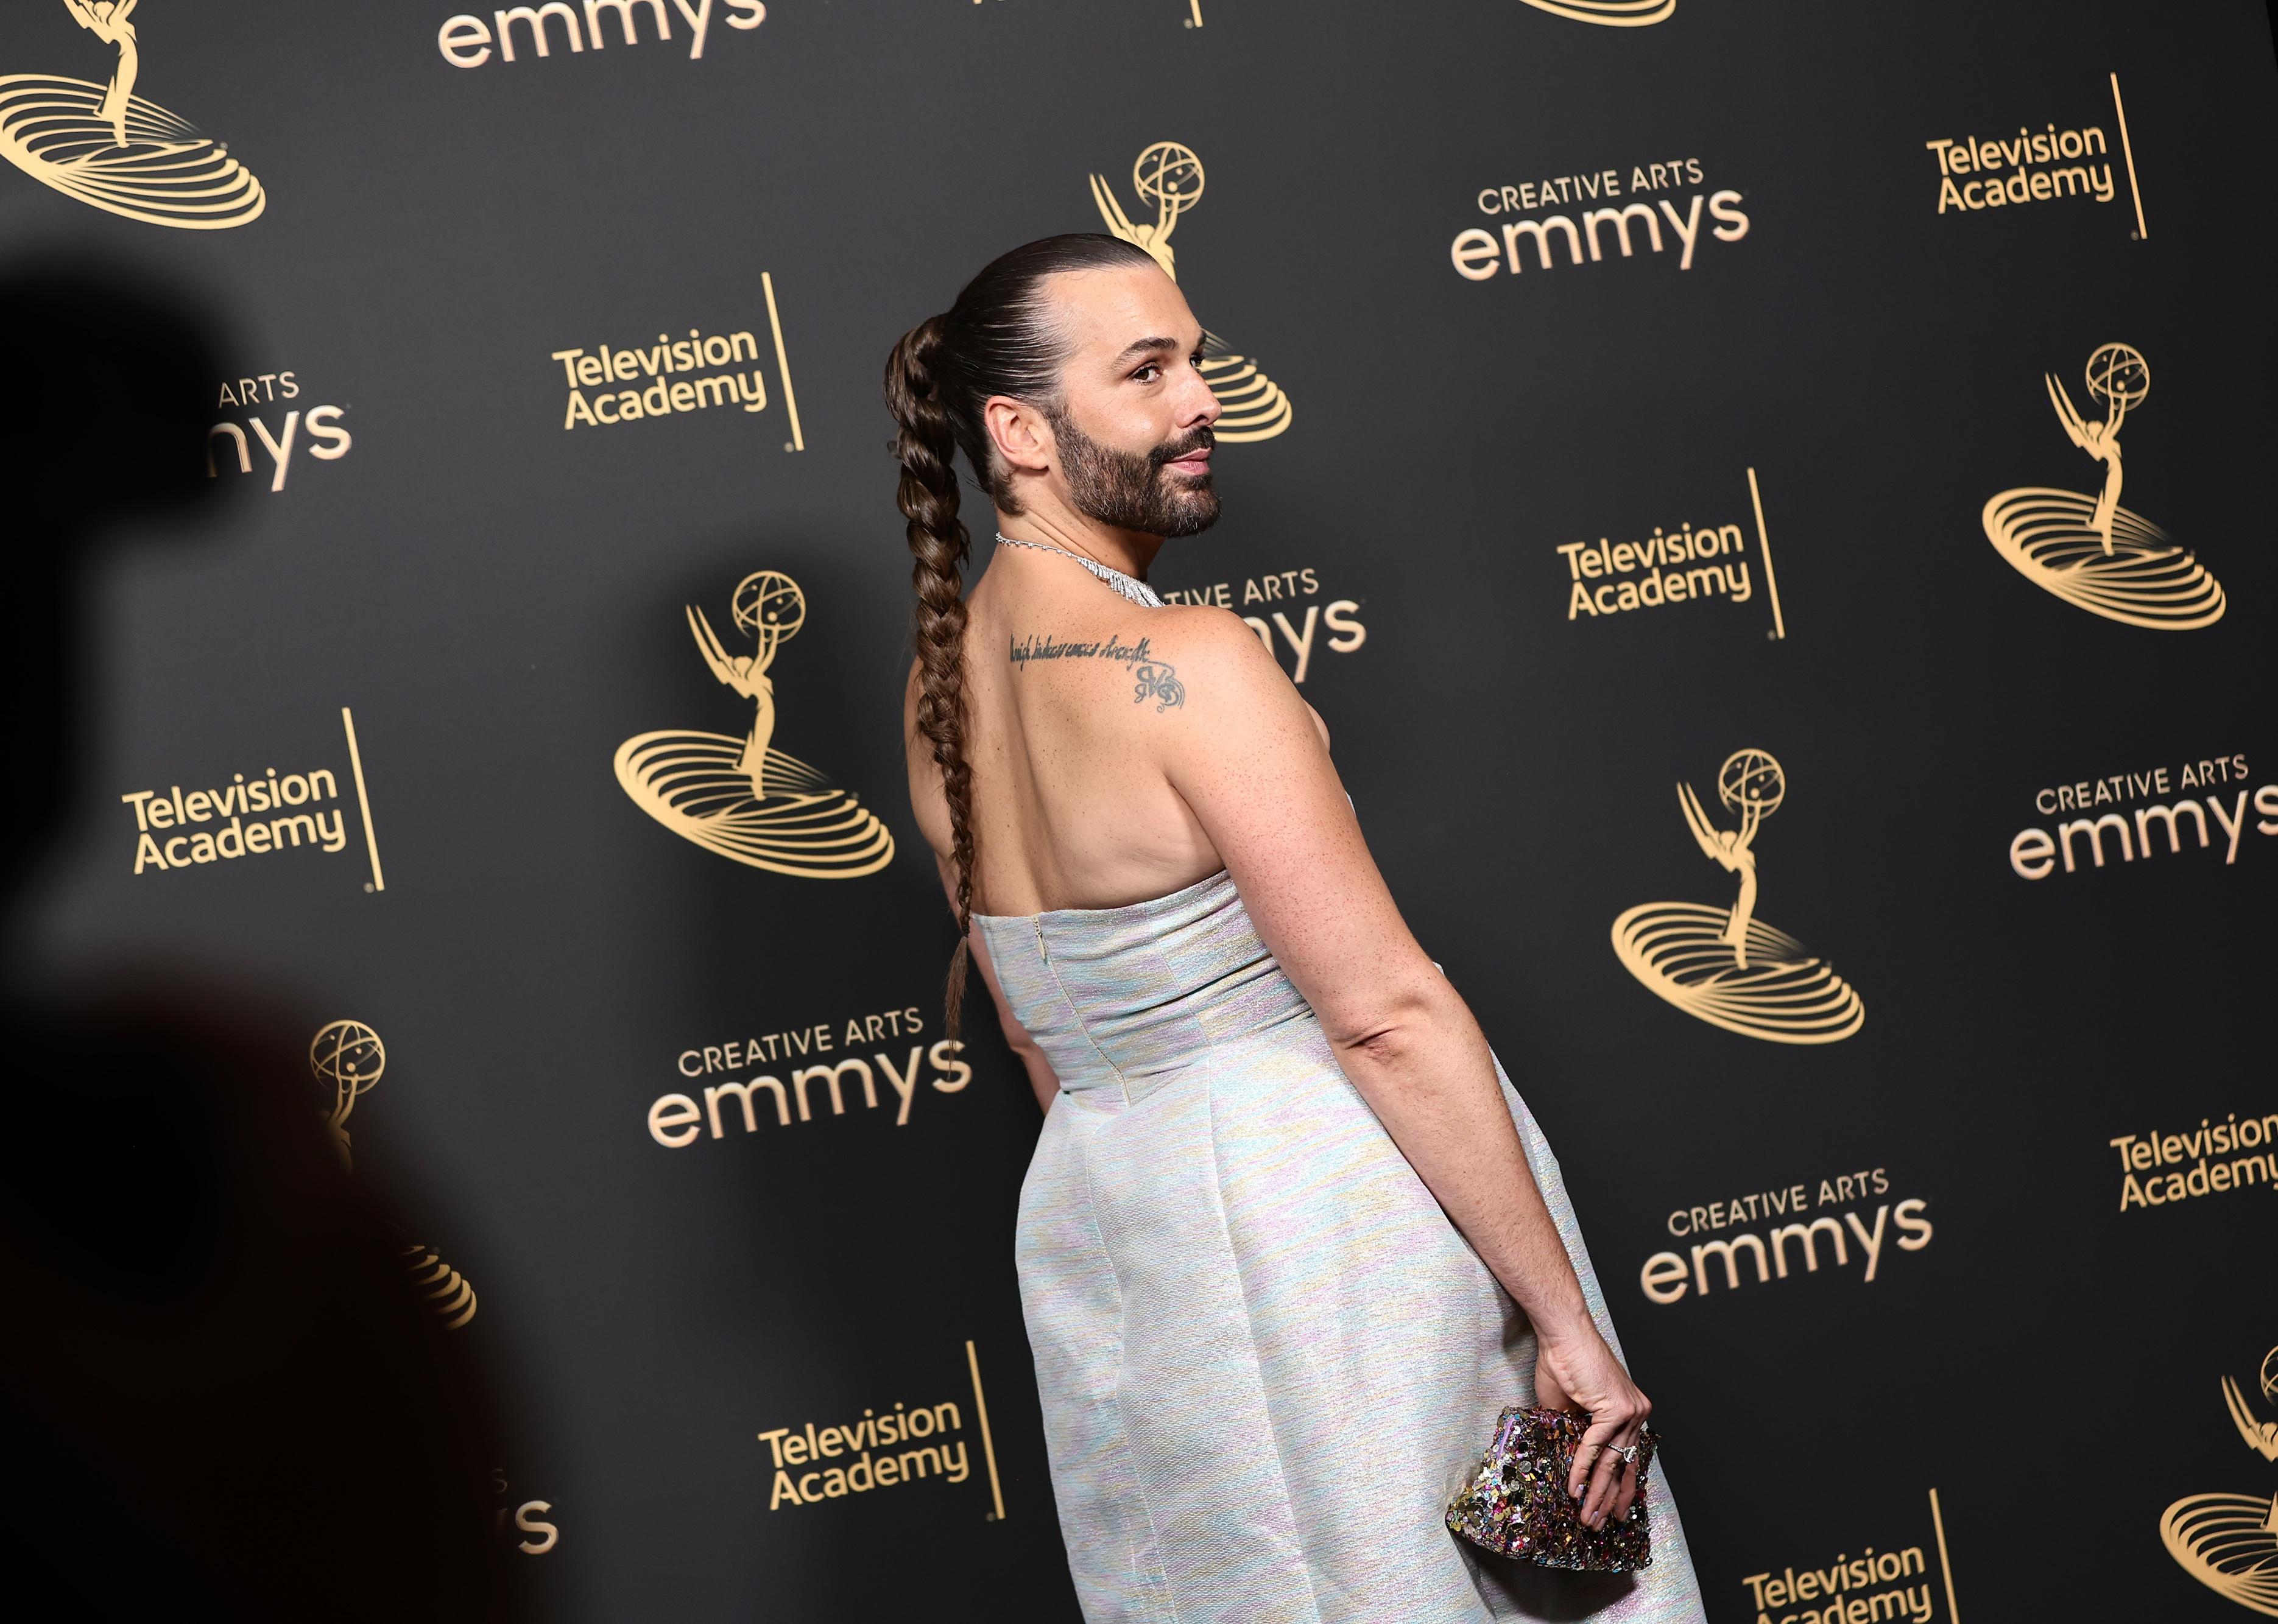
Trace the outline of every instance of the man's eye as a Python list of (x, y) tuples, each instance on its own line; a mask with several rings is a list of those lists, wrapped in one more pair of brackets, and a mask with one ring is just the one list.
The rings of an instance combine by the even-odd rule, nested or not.
[(1158, 364), (1149, 362), (1138, 369), (1133, 376), (1135, 381), (1149, 383), (1155, 381), (1162, 375)]

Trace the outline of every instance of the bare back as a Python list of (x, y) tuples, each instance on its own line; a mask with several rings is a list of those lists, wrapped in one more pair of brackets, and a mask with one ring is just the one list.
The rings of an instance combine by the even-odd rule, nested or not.
[[(998, 550), (970, 596), (965, 644), (967, 760), (972, 768), (975, 911), (1019, 916), (1055, 909), (1112, 907), (1169, 893), (1217, 872), (1225, 861), (1166, 769), (1179, 729), (1191, 724), (1186, 689), (1200, 659), (1219, 688), (1228, 681), (1221, 652), (1229, 639), (1251, 639), (1248, 628), (1224, 609), (1131, 604), (1071, 560)], [(920, 669), (913, 666), (904, 711), (912, 802), (921, 829), (938, 856), (951, 850), (951, 825), (939, 769), (914, 723)], [(1244, 660), (1235, 680), (1247, 686), (1280, 676)]]

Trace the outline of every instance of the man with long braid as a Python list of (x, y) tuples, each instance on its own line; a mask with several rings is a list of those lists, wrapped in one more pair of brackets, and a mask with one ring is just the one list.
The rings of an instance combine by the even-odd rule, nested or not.
[[(1625, 1369), (1555, 1159), (1464, 1003), (1410, 934), (1370, 855), (1330, 759), (1326, 728), (1241, 619), (1218, 607), (1161, 604), (1144, 578), (1161, 545), (1213, 522), (1212, 427), (1220, 409), (1200, 373), (1204, 334), (1176, 286), (1143, 249), (1103, 235), (1033, 242), (998, 259), (896, 346), (886, 373), (919, 604), (905, 722), (913, 801), (959, 923), (948, 1004), (954, 1033), (969, 953), (1048, 1115), (1021, 1198), (1016, 1254), (1062, 1529), (1087, 1619), (1189, 1624), (1418, 1624), (1516, 1617), (1670, 1624), (1703, 1617), (1682, 1530), (1661, 1475), (1648, 1480), (1655, 1562), (1619, 1578), (1558, 1574), (1483, 1555), (1447, 1533), (1441, 1513), (1506, 1406), (1533, 1400), (1591, 1415), (1568, 1487), (1591, 1525), (1629, 1514), (1638, 1487), (1628, 1463), (1650, 1407)], [(995, 508), (986, 568), (967, 598), (958, 454)]]

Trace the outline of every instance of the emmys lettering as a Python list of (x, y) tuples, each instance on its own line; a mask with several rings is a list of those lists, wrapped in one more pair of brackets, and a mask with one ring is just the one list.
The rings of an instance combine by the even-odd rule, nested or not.
[[(2109, 204), (2118, 194), (2112, 146), (2101, 124), (2061, 128), (2052, 120), (2037, 129), (2021, 122), (2014, 136), (1999, 135), (1989, 139), (1972, 134), (1924, 141), (1923, 148), (1934, 156), (1939, 178), (1935, 212), (1963, 214), (2047, 201), (2082, 199)], [(2144, 235), (2143, 214), (2117, 74), (2111, 75), (2112, 109), (2121, 138), (2121, 159), (2133, 203), (2138, 239)]]
[[(684, 1079), (723, 1078), (701, 1090), (702, 1105), (688, 1092), (666, 1093), (652, 1102), (646, 1118), (650, 1137), (668, 1149), (683, 1148), (697, 1141), (707, 1125), (712, 1140), (723, 1139), (740, 1118), (743, 1133), (756, 1133), (769, 1105), (776, 1127), (791, 1127), (794, 1102), (800, 1125), (816, 1120), (819, 1102), (827, 1096), (831, 1116), (846, 1115), (851, 1090), (858, 1086), (864, 1109), (882, 1109), (881, 1079), (891, 1092), (895, 1127), (907, 1126), (921, 1076), (921, 1060), (930, 1069), (929, 1086), (940, 1094), (959, 1094), (970, 1082), (974, 1069), (960, 1058), (963, 1042), (950, 1040), (875, 1048), (868, 1058), (850, 1053), (838, 1059), (825, 1058), (845, 1049), (923, 1036), (919, 1006), (909, 1006), (687, 1048), (676, 1056), (675, 1069)], [(758, 1071), (761, 1065), (778, 1065), (790, 1079)]]
[[(2215, 1492), (2190, 1495), (2168, 1506), (2159, 1524), (2163, 1543), (2175, 1561), (2201, 1583), (2241, 1606), (2267, 1616), (2278, 1616), (2278, 1496), (2259, 1491), (2249, 1494)], [(2247, 1386), (2224, 1373), (2219, 1383), (2225, 1409), (2243, 1444), (2266, 1463), (2278, 1464), (2278, 1421), (2266, 1419), (2248, 1396)], [(2278, 1407), (2278, 1346), (2264, 1356), (2255, 1382), (2263, 1402)]]
[(180, 117), (134, 94), (141, 72), (140, 34), (133, 18), (140, 0), (60, 0), (69, 15), (93, 40), (91, 54), (105, 48), (115, 54), (107, 83), (36, 72), (0, 76), (0, 155), (34, 179), (89, 206), (141, 222), (186, 229), (222, 229), (245, 225), (263, 213), (266, 196), (258, 180), (226, 151)]
[[(1242, 614), (1243, 621), (1278, 659), (1284, 644), (1294, 657), (1293, 681), (1303, 683), (1318, 645), (1338, 654), (1353, 652), (1365, 643), (1368, 629), (1356, 618), (1360, 601), (1342, 597), (1323, 605), (1304, 601), (1318, 598), (1321, 590), (1315, 569), (1304, 567), (1243, 578), (1238, 597), (1231, 582), (1218, 582), (1209, 585), (1162, 591), (1165, 602), (1233, 607), (1286, 602), (1289, 606)], [(1291, 620), (1301, 602), (1305, 603), (1301, 621)]]
[[(2248, 825), (2263, 835), (2278, 835), (2278, 784), (2264, 784), (2251, 793), (2241, 786), (2249, 770), (2245, 755), (2239, 753), (2182, 764), (2173, 774), (2167, 766), (2044, 787), (2034, 797), (2034, 808), (2046, 817), (2071, 812), (2079, 815), (2045, 827), (2030, 826), (2015, 834), (2008, 844), (2009, 865), (2019, 878), (2038, 881), (2062, 869), (2066, 874), (2106, 867), (2108, 855), (2117, 867), (2163, 855), (2156, 835), (2164, 834), (2166, 856), (2221, 849), (2225, 865), (2236, 865)], [(2175, 792), (2201, 790), (2199, 799)]]
[(1623, 964), (1655, 995), (1697, 1018), (1744, 1035), (1792, 1044), (1822, 1044), (1846, 1039), (1863, 1026), (1863, 1003), (1857, 991), (1795, 939), (1754, 918), (1758, 888), (1753, 842), (1762, 822), (1784, 804), (1787, 781), (1778, 761), (1762, 750), (1743, 749), (1725, 759), (1716, 778), (1718, 800), (1740, 820), (1737, 831), (1716, 827), (1689, 785), (1677, 786), (1680, 812), (1702, 855), (1738, 877), (1738, 897), (1729, 909), (1685, 902), (1648, 902), (1623, 911), (1611, 926), (1613, 947)]
[(2123, 623), (2151, 629), (2189, 630), (2213, 624), (2227, 610), (2224, 591), (2214, 577), (2154, 524), (2118, 505), (2123, 481), (2119, 432), (2128, 413), (2149, 397), (2150, 367), (2142, 354), (2125, 343), (2104, 343), (2090, 354), (2083, 377), (2089, 397), (2107, 409), (2104, 422), (2084, 419), (2057, 377), (2045, 373), (2045, 390), (2065, 438), (2106, 470), (2101, 490), (2094, 498), (2062, 489), (2022, 487), (1999, 492), (1987, 501), (1980, 516), (1986, 537), (2004, 559), (2034, 584), (2081, 609)]
[(2220, 1121), (2203, 1117), (2195, 1131), (2121, 1135), (2109, 1140), (2123, 1170), (2119, 1211), (2170, 1205), (2199, 1197), (2259, 1187), (2265, 1193), (2278, 1192), (2278, 1112), (2241, 1118), (2235, 1110)]
[(345, 457), (352, 447), (351, 435), (339, 422), (348, 408), (331, 404), (287, 409), (272, 430), (267, 414), (254, 409), (274, 402), (297, 400), (302, 392), (294, 372), (288, 370), (226, 380), (219, 385), (219, 408), (247, 412), (244, 423), (225, 418), (208, 431), (207, 477), (218, 477), (217, 451), (220, 451), (224, 467), (233, 458), (235, 472), (247, 475), (254, 471), (253, 446), (257, 443), (267, 458), (271, 493), (284, 491), (296, 448), (304, 446), (310, 456), (329, 462)]
[[(1170, 240), (1179, 217), (1201, 200), (1206, 178), (1200, 160), (1190, 149), (1175, 141), (1158, 141), (1143, 149), (1134, 164), (1131, 184), (1142, 204), (1152, 204), (1157, 214), (1152, 224), (1135, 224), (1122, 208), (1110, 182), (1096, 172), (1089, 177), (1093, 202), (1111, 233), (1147, 251), (1174, 281), (1179, 277)], [(1294, 409), (1286, 393), (1250, 359), (1232, 350), (1221, 338), (1205, 329), (1202, 375), (1224, 409), (1213, 430), (1218, 441), (1229, 444), (1260, 441), (1278, 437), (1290, 426)]]
[[(545, 4), (493, 10), (488, 21), (470, 12), (447, 17), (437, 33), (437, 47), (445, 62), (469, 70), (495, 60), (508, 63), (550, 57), (554, 44), (562, 44), (569, 54), (604, 50), (611, 44), (604, 14), (612, 14), (624, 46), (644, 43), (644, 34), (636, 20), (647, 18), (649, 42), (669, 42), (674, 38), (665, 0), (583, 0), (582, 7), (560, 0), (546, 0)], [(702, 57), (715, 13), (714, 0), (670, 0), (690, 34), (689, 58)], [(722, 0), (718, 17), (736, 30), (755, 30), (766, 19), (766, 6), (758, 0)]]
[[(341, 1018), (324, 1025), (312, 1038), (308, 1053), (311, 1073), (321, 1092), (317, 1107), (345, 1169), (353, 1172), (350, 1137), (345, 1125), (358, 1099), (371, 1090), (385, 1071), (387, 1053), (378, 1033), (366, 1023)], [(470, 1283), (422, 1243), (399, 1247), (398, 1254), (421, 1298), (448, 1330), (462, 1329), (476, 1315), (479, 1302)]]
[(1502, 220), (1498, 235), (1475, 226), (1457, 232), (1449, 250), (1454, 271), (1467, 280), (1486, 281), (1506, 269), (1516, 278), (1527, 269), (1521, 240), (1532, 240), (1538, 271), (1549, 271), (1557, 263), (1553, 245), (1563, 246), (1569, 266), (1584, 264), (1602, 263), (1615, 249), (1623, 259), (1644, 250), (1675, 253), (1678, 271), (1688, 271), (1707, 240), (1734, 244), (1746, 237), (1751, 226), (1739, 190), (1695, 191), (1682, 206), (1657, 194), (1651, 201), (1617, 202), (1704, 184), (1704, 170), (1697, 157), (1629, 164), (1626, 184), (1621, 166), (1486, 187), (1477, 193), (1475, 203), (1483, 215), (1540, 217)]
[(519, 1552), (529, 1556), (544, 1556), (557, 1547), (560, 1536), (558, 1525), (542, 1519), (554, 1512), (554, 1503), (538, 1498), (512, 1504), (508, 1483), (501, 1472), (493, 1475), (493, 1492), (501, 1501), (494, 1515), (493, 1532), (501, 1544), (511, 1539)]
[[(1720, 1279), (1711, 1262), (1722, 1263), (1721, 1290), (1737, 1292), (1749, 1277), (1740, 1266), (1745, 1253), (1757, 1285), (1820, 1271), (1823, 1240), (1834, 1269), (1848, 1269), (1855, 1247), (1862, 1285), (1876, 1281), (1889, 1242), (1903, 1252), (1921, 1252), (1931, 1243), (1935, 1228), (1923, 1215), (1929, 1203), (1925, 1198), (1911, 1197), (1895, 1203), (1877, 1203), (1869, 1219), (1861, 1217), (1862, 1206), (1769, 1226), (1762, 1234), (1741, 1229), (1689, 1247), (1689, 1259), (1673, 1251), (1655, 1252), (1643, 1262), (1639, 1274), (1640, 1289), (1651, 1302), (1668, 1307), (1692, 1294), (1707, 1298)], [(1796, 1201), (1807, 1186), (1794, 1186), (1783, 1190), (1754, 1193), (1738, 1201), (1705, 1208), (1686, 1208), (1671, 1215), (1672, 1232), (1701, 1233), (1696, 1216), (1713, 1216), (1721, 1206), (1728, 1224), (1738, 1223), (1743, 1214), (1762, 1214), (1759, 1222), (1797, 1210)], [(1867, 1175), (1856, 1174), (1822, 1183), (1823, 1197), (1833, 1187), (1863, 1190)], [(1879, 1170), (1876, 1170), (1878, 1189), (1888, 1186)], [(1675, 1230), (1681, 1218), (1688, 1227)]]
[[(331, 855), (343, 851), (349, 841), (340, 776), (325, 766), (281, 774), (272, 766), (251, 775), (237, 771), (218, 785), (126, 792), (119, 799), (133, 810), (138, 830), (132, 872), (171, 871), (307, 847)], [(350, 712), (340, 713), (348, 751), (348, 780), (354, 787), (372, 876), (365, 889), (384, 890), (370, 802)]]
[[(1733, 605), (1749, 602), (1754, 595), (1745, 538), (1737, 522), (1693, 528), (1687, 520), (1665, 530), (1658, 525), (1643, 539), (1616, 544), (1601, 536), (1595, 545), (1577, 541), (1555, 547), (1569, 573), (1567, 620), (1599, 619), (1645, 607), (1661, 606), (1720, 597)], [(1760, 491), (1754, 469), (1748, 469), (1748, 478), (1770, 623), (1765, 636), (1777, 639), (1785, 637), (1785, 624), (1763, 524)]]
[(697, 845), (747, 865), (806, 879), (847, 879), (875, 873), (892, 860), (892, 835), (852, 792), (837, 789), (821, 771), (771, 746), (777, 720), (774, 684), (768, 671), (780, 650), (804, 626), (807, 606), (799, 584), (782, 573), (761, 569), (737, 583), (730, 606), (734, 628), (754, 644), (752, 654), (731, 655), (700, 610), (688, 606), (684, 617), (700, 657), (720, 683), (755, 705), (750, 729), (744, 737), (675, 728), (646, 733), (623, 742), (614, 759), (616, 775), (627, 796), (657, 821)]

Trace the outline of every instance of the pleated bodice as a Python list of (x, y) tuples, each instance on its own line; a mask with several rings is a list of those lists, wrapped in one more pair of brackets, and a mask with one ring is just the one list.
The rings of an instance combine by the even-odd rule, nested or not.
[(1066, 1091), (1121, 1088), (1126, 1104), (1138, 1102), (1154, 1085), (1210, 1049), (1311, 1015), (1309, 1006), (1265, 948), (1226, 870), (1164, 896), (1110, 910), (1056, 910), (1031, 916), (975, 916), (1013, 1015), (1038, 1042)]

